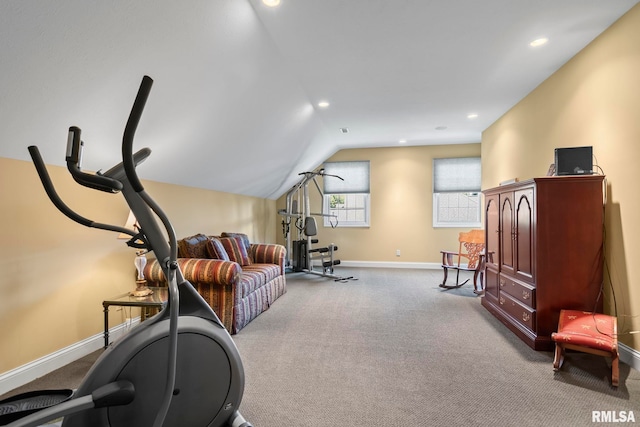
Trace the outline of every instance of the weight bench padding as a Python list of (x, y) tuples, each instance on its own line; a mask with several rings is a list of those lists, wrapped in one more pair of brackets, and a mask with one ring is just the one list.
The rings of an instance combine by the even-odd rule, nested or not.
[(305, 236), (313, 236), (317, 235), (317, 229), (316, 222), (314, 217), (307, 217), (305, 221), (304, 232)]

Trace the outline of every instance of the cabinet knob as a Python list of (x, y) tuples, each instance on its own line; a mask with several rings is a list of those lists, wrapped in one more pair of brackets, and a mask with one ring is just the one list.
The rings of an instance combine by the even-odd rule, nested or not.
[(522, 293), (523, 299), (529, 299), (531, 296), (530, 292), (522, 290), (524, 291)]
[(500, 287), (504, 287), (505, 283), (504, 279), (500, 279)]
[(505, 301), (504, 297), (500, 297), (500, 300), (499, 301), (501, 305), (504, 305)]
[(531, 318), (529, 313), (525, 312), (523, 312), (522, 319), (523, 321), (528, 322), (530, 319)]

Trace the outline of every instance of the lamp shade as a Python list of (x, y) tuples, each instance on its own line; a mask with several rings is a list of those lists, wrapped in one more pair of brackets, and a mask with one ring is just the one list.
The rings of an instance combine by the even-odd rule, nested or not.
[[(131, 210), (130, 209), (128, 216), (128, 217), (123, 228), (132, 229), (136, 231), (140, 229), (139, 225), (135, 216)], [(128, 240), (132, 238), (131, 237), (130, 235), (123, 233), (118, 234), (118, 239)]]

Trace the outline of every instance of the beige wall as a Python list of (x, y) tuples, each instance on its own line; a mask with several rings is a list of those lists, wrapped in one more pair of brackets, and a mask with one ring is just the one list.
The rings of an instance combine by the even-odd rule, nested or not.
[(554, 147), (592, 146), (598, 164), (607, 178), (607, 200), (605, 212), (606, 311), (614, 313), (613, 291), (616, 299), (621, 342), (640, 350), (640, 338), (627, 332), (640, 330), (640, 270), (633, 270), (636, 237), (640, 240), (640, 195), (637, 179), (640, 156), (640, 4), (634, 8), (483, 133), (482, 144), (483, 188), (495, 186), (501, 181), (516, 177), (523, 179), (546, 174), (549, 164), (554, 162)]
[[(0, 372), (5, 372), (99, 333), (103, 330), (102, 300), (130, 290), (135, 286), (134, 252), (115, 233), (83, 227), (66, 218), (48, 200), (32, 164), (28, 162), (0, 158), (0, 236), (2, 244), (0, 248), (0, 340), (2, 347), (0, 358)], [(255, 242), (274, 242), (276, 237), (276, 215), (275, 201), (145, 181), (145, 189), (166, 211), (179, 237), (202, 232), (216, 234), (225, 231), (245, 232)], [(62, 199), (80, 214), (97, 222), (125, 225), (129, 210), (121, 196), (92, 191), (75, 184), (64, 167), (49, 167), (50, 174)], [(110, 320), (113, 326), (132, 316), (114, 308)]]
[[(335, 243), (339, 248), (336, 257), (346, 261), (440, 263), (440, 249), (457, 250), (457, 234), (464, 229), (456, 228), (432, 228), (432, 164), (434, 158), (455, 157), (471, 157), (480, 155), (480, 143), (439, 146), (418, 146), (341, 150), (326, 161), (370, 160), (371, 208), (370, 228), (334, 228), (322, 226), (322, 219), (317, 218), (319, 246)], [(314, 184), (309, 184), (309, 190), (312, 212), (321, 212), (321, 200)], [(278, 199), (278, 209), (285, 209), (285, 197)], [(401, 257), (395, 256), (398, 248), (401, 252)], [(278, 241), (283, 242), (281, 233)]]

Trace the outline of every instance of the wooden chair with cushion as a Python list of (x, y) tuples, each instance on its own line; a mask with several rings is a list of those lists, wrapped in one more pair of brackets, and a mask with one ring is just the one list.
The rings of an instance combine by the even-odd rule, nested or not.
[(617, 388), (619, 381), (619, 360), (617, 334), (617, 318), (609, 315), (575, 310), (561, 310), (558, 327), (558, 332), (552, 333), (551, 338), (556, 344), (555, 356), (553, 364), (554, 371), (558, 371), (564, 362), (565, 350), (573, 350), (612, 358), (612, 374), (611, 381), (613, 386)]
[[(458, 288), (467, 283), (469, 279), (459, 284), (459, 274), (461, 270), (474, 272), (473, 281), (475, 293), (481, 293), (484, 274), (484, 270), (485, 258), (484, 254), (485, 246), (485, 235), (484, 230), (470, 230), (469, 232), (459, 232), (459, 248), (457, 252), (447, 251), (441, 251), (442, 257), (442, 266), (444, 274), (443, 282), (438, 286), (448, 289)], [(449, 268), (456, 270), (456, 280), (455, 285), (447, 285), (448, 273)], [(478, 277), (480, 277), (480, 285), (478, 285)]]

